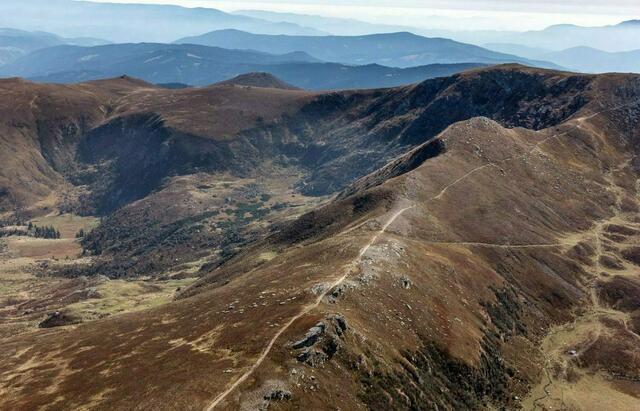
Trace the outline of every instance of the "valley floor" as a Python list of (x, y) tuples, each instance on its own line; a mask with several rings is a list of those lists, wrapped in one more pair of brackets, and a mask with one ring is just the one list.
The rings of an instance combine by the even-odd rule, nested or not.
[(81, 229), (88, 231), (97, 224), (97, 219), (65, 215), (53, 214), (46, 217), (34, 219), (33, 223), (40, 226), (55, 226), (61, 233), (61, 239), (44, 239), (25, 236), (13, 236), (0, 239), (0, 338), (27, 332), (37, 332), (38, 326), (57, 312), (65, 316), (58, 325), (70, 325), (102, 318), (113, 315), (145, 309), (164, 304), (172, 300), (177, 291), (195, 282), (195, 275), (178, 279), (159, 279), (150, 277), (133, 279), (111, 280), (105, 276), (70, 278), (51, 276), (50, 272), (69, 266), (90, 265), (92, 257), (84, 257), (76, 233)]
[[(606, 290), (608, 281), (617, 280), (636, 282), (640, 281), (640, 267), (617, 257), (625, 254), (625, 250), (637, 250), (640, 245), (640, 220), (636, 212), (623, 212), (624, 190), (617, 185), (614, 177), (621, 169), (606, 174), (607, 189), (616, 197), (611, 218), (596, 222), (591, 230), (571, 236), (570, 240), (589, 245), (594, 249), (593, 257), (583, 266), (592, 277), (585, 292), (589, 297), (572, 322), (551, 328), (540, 347), (544, 360), (542, 381), (534, 388), (522, 404), (526, 410), (580, 410), (589, 411), (612, 410), (630, 410), (640, 408), (640, 375), (630, 379), (634, 372), (634, 363), (638, 361), (633, 352), (626, 351), (626, 347), (637, 347), (640, 343), (639, 313), (631, 314), (629, 306), (624, 307), (608, 304)], [(633, 291), (626, 298), (634, 298)], [(616, 294), (626, 294), (621, 289)], [(626, 366), (631, 370), (631, 374), (625, 370)], [(629, 166), (627, 161), (621, 168)]]

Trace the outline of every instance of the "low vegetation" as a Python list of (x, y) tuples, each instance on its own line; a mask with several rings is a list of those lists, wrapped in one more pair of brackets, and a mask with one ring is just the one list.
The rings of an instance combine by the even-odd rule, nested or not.
[(44, 227), (35, 226), (30, 223), (27, 230), (28, 235), (31, 235), (36, 238), (55, 239), (60, 239), (62, 234), (52, 226)]
[[(621, 409), (638, 397), (638, 173), (632, 159), (638, 155), (639, 78), (628, 75), (587, 76), (503, 65), (389, 90), (313, 93), (219, 85), (204, 89), (164, 90), (126, 78), (77, 86), (1, 83), (25, 100), (0, 109), (11, 133), (6, 141), (38, 141), (11, 167), (43, 184), (7, 188), (18, 207), (34, 226), (61, 238), (2, 237), (0, 329), (4, 356), (0, 356), (0, 396), (8, 409), (33, 409), (71, 399), (78, 408), (327, 409), (339, 403), (341, 409), (580, 409), (580, 399), (590, 398), (584, 387), (606, 394)], [(38, 325), (68, 327), (61, 331), (37, 329)]]

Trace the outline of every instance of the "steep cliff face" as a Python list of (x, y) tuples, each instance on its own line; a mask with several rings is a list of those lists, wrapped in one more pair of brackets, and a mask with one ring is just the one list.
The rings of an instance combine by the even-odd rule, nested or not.
[(42, 212), (42, 207), (53, 208), (57, 206), (73, 207), (73, 197), (77, 196), (72, 184), (64, 179), (67, 174), (75, 171), (77, 167), (76, 157), (78, 146), (85, 136), (108, 116), (114, 102), (130, 89), (135, 88), (152, 87), (142, 82), (127, 78), (74, 86), (61, 86), (36, 84), (17, 79), (8, 79), (0, 81), (3, 98), (0, 104), (0, 125), (2, 132), (0, 161), (4, 164), (0, 172), (0, 185), (10, 199), (1, 211), (18, 211), (27, 215)]

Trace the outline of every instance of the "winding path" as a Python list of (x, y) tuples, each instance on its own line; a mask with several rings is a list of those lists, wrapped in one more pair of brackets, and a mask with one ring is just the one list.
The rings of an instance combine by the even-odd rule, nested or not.
[(384, 225), (369, 241), (360, 251), (358, 255), (349, 265), (343, 276), (339, 278), (328, 287), (318, 297), (312, 304), (305, 306), (301, 312), (287, 321), (272, 338), (253, 365), (238, 378), (230, 387), (215, 398), (206, 409), (208, 411), (214, 410), (230, 394), (240, 385), (249, 378), (264, 361), (281, 335), (296, 321), (306, 315), (319, 306), (324, 298), (328, 295), (331, 290), (340, 285), (349, 277), (356, 265), (362, 258), (370, 248), (398, 217), (408, 210), (414, 207), (410, 206), (402, 209), (394, 213)]
[[(260, 355), (250, 368), (246, 371), (228, 388), (217, 396), (207, 407), (205, 411), (212, 411), (219, 405), (237, 388), (244, 382), (257, 370), (267, 357), (280, 337), (290, 328), (292, 324), (318, 307), (331, 290), (343, 283), (353, 271), (357, 264), (371, 247), (389, 227), (400, 216), (406, 211), (416, 206), (414, 205), (397, 210), (383, 226), (360, 251), (358, 255), (348, 266), (344, 274), (336, 280), (320, 294), (314, 302), (306, 306), (296, 315), (288, 320), (271, 339)], [(534, 152), (551, 139), (558, 138), (576, 129), (581, 128), (582, 123), (603, 113), (620, 109), (638, 103), (634, 102), (595, 112), (589, 115), (581, 117), (575, 119), (576, 125), (567, 131), (549, 136), (536, 144), (523, 155), (509, 157), (498, 162), (501, 163), (526, 157)], [(448, 190), (477, 172), (490, 167), (499, 167), (496, 163), (490, 162), (473, 169), (444, 187), (432, 200), (441, 200)], [(562, 244), (503, 245), (476, 243), (462, 243), (456, 244), (464, 245), (487, 246), (511, 248), (519, 248), (556, 247)]]

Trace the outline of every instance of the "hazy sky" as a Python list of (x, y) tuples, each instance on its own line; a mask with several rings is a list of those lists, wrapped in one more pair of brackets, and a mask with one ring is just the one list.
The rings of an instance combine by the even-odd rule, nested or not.
[(263, 0), (243, 1), (215, 0), (97, 0), (107, 2), (175, 4), (190, 7), (210, 7), (228, 11), (247, 9), (253, 9), (314, 14), (336, 17), (350, 17), (372, 22), (407, 25), (430, 28), (469, 29), (487, 28), (521, 30), (544, 28), (549, 25), (563, 23), (586, 25), (601, 25), (618, 23), (623, 20), (640, 18), (640, 0), (454, 0), (295, 0), (279, 1)]

